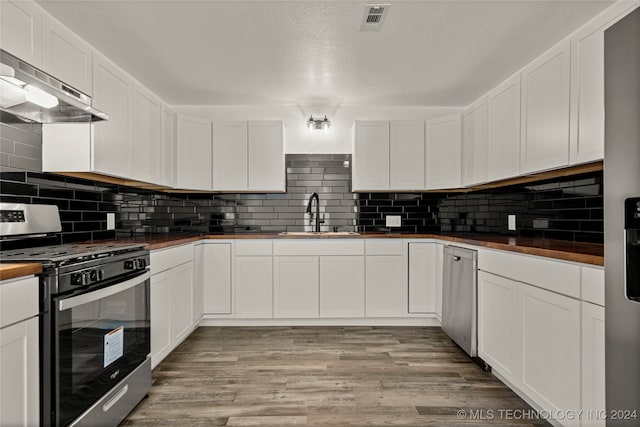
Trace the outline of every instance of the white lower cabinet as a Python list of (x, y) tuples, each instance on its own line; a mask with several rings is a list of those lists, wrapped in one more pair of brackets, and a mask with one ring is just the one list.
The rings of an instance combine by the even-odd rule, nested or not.
[(219, 243), (205, 243), (201, 245), (197, 245), (195, 254), (197, 263), (196, 270), (199, 277), (203, 284), (204, 314), (231, 314), (232, 300), (231, 302), (232, 294), (231, 259), (232, 255), (231, 251), (232, 247), (231, 242)]
[(273, 260), (272, 256), (236, 256), (235, 261), (235, 316), (238, 318), (273, 318)]
[(442, 245), (435, 243), (419, 243), (411, 242), (409, 245), (409, 307), (408, 309), (409, 313), (422, 314), (432, 313), (441, 314), (442, 270), (443, 261), (442, 258)]
[(403, 314), (403, 305), (404, 281), (402, 280), (404, 272), (403, 267), (404, 257), (400, 256), (366, 256), (366, 286), (365, 311), (366, 317), (401, 317)]
[(3, 378), (0, 382), (0, 426), (28, 426), (37, 425), (39, 421), (39, 367), (38, 320), (36, 316), (26, 320), (0, 329), (0, 378)]
[(364, 317), (365, 311), (365, 273), (363, 256), (321, 256), (319, 262), (320, 281), (319, 286), (320, 291), (319, 308), (319, 315), (326, 318), (337, 317)]
[[(582, 312), (582, 389), (581, 393), (582, 409), (587, 413), (596, 414), (605, 412), (605, 388), (605, 307), (585, 302), (581, 302)], [(605, 426), (606, 423), (604, 419), (595, 420), (583, 419), (582, 426)], [(594, 416), (590, 418), (599, 418)]]
[(508, 381), (514, 382), (514, 365), (519, 362), (516, 345), (516, 311), (518, 283), (512, 280), (479, 271), (478, 276), (478, 355), (498, 373)]
[(172, 271), (171, 270), (152, 276), (150, 290), (151, 332), (151, 345), (152, 367), (154, 367), (172, 351), (173, 345), (171, 322), (172, 290)]
[(515, 384), (545, 410), (574, 409), (580, 408), (580, 324), (581, 320), (580, 309), (580, 301), (565, 296), (527, 285), (520, 285), (517, 309), (519, 332), (516, 336), (522, 341), (517, 346), (522, 349), (522, 372)]
[(319, 314), (319, 256), (275, 256), (274, 261), (274, 318), (317, 318)]
[(39, 329), (38, 320), (39, 282), (36, 277), (4, 280), (0, 283), (0, 426), (33, 426), (39, 424), (39, 394), (40, 380), (39, 357)]
[(191, 261), (177, 266), (158, 274), (152, 275), (150, 288), (151, 312), (151, 346), (152, 366), (153, 368), (190, 334), (196, 325), (194, 319), (194, 271), (193, 262)]

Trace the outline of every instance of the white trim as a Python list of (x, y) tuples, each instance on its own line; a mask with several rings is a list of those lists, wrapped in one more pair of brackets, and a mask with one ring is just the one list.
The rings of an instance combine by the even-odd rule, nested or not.
[(325, 318), (303, 319), (229, 319), (213, 318), (205, 315), (199, 326), (284, 326), (422, 326), (440, 326), (440, 323), (435, 316), (431, 317), (395, 318), (337, 318), (333, 319)]

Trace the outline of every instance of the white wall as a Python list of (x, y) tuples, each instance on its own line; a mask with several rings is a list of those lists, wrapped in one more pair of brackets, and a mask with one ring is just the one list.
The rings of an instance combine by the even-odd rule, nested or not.
[[(285, 128), (285, 152), (289, 154), (330, 153), (341, 154), (352, 153), (352, 129), (354, 120), (421, 120), (464, 111), (461, 107), (429, 107), (375, 106), (342, 105), (338, 107), (321, 108), (315, 107), (303, 107), (295, 105), (235, 106), (172, 106), (178, 112), (216, 121), (253, 120), (284, 120)], [(306, 121), (311, 113), (322, 118), (325, 113), (332, 122), (331, 129), (326, 133), (321, 131), (309, 132), (306, 127)]]

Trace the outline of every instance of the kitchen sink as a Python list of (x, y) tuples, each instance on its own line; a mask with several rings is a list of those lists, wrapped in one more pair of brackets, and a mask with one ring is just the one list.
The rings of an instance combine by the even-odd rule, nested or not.
[(278, 235), (285, 236), (355, 236), (360, 235), (360, 233), (349, 231), (345, 231), (341, 232), (282, 232)]

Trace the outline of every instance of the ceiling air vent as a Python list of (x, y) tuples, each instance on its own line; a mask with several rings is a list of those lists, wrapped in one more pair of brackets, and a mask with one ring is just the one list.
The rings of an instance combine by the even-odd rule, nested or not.
[(387, 4), (368, 4), (365, 9), (365, 13), (361, 24), (360, 31), (380, 31), (384, 22), (386, 16), (391, 6)]

